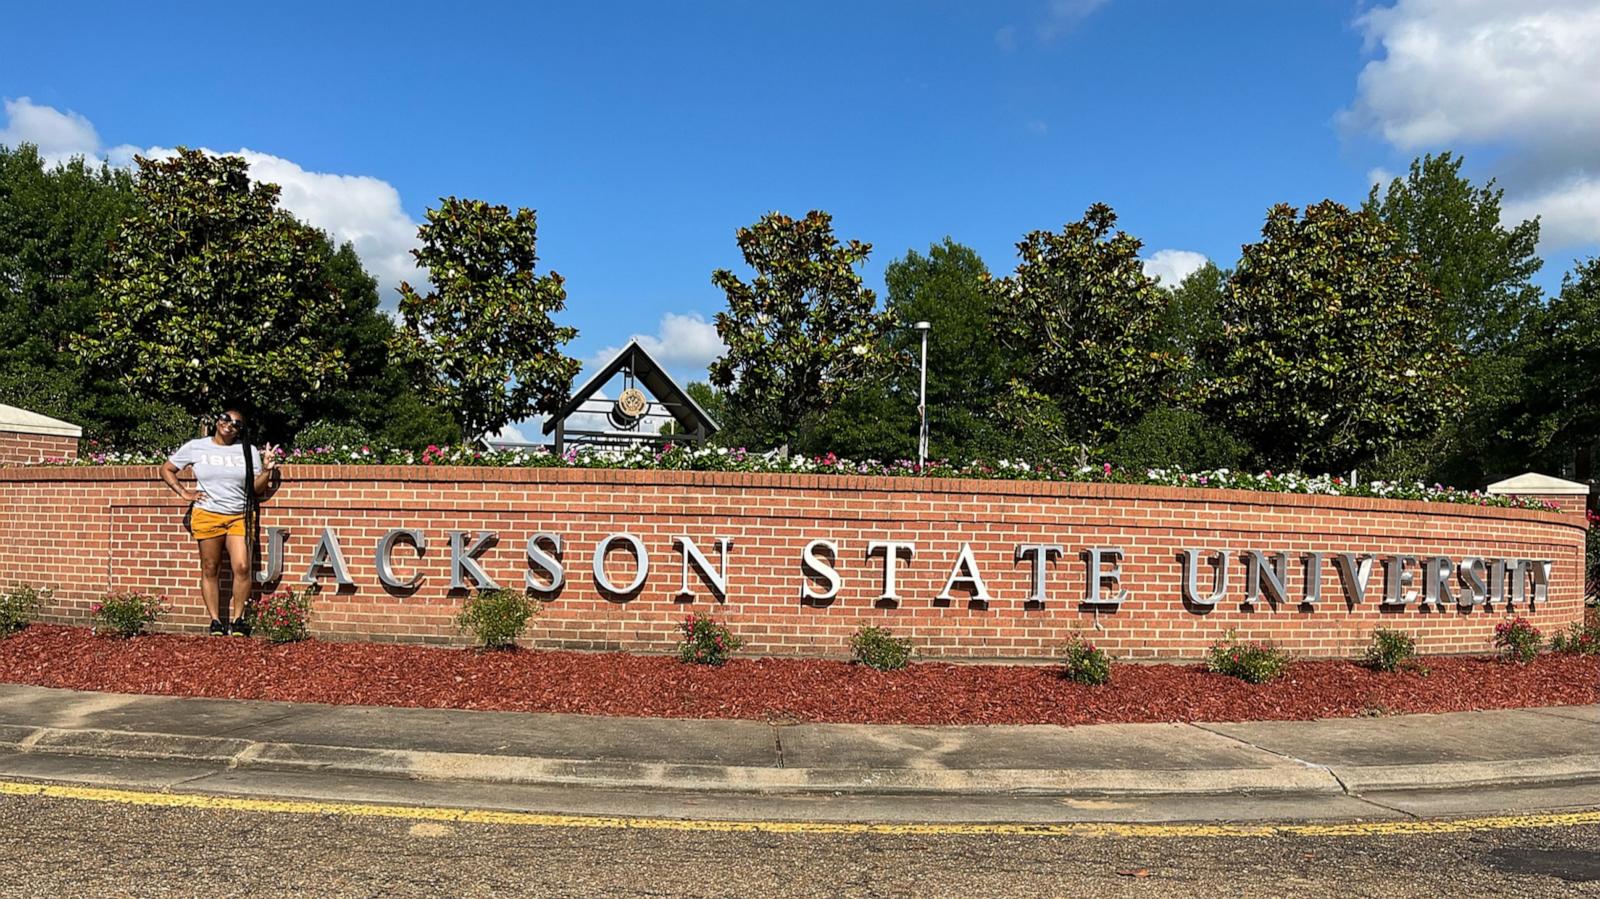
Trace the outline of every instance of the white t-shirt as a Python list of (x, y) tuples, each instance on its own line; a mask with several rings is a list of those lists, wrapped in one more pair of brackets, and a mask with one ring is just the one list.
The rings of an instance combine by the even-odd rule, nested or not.
[[(198, 507), (217, 514), (234, 515), (244, 513), (247, 499), (245, 476), (244, 446), (240, 443), (229, 445), (218, 444), (210, 437), (202, 437), (184, 443), (167, 460), (179, 470), (192, 465), (199, 490), (207, 496), (197, 503)], [(251, 446), (252, 463), (257, 474), (263, 470), (260, 452)]]

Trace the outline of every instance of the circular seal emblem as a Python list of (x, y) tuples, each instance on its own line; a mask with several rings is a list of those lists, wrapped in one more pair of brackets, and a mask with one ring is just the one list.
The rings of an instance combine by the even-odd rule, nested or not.
[(608, 419), (614, 428), (625, 430), (633, 429), (647, 410), (649, 402), (640, 390), (630, 387), (623, 391), (607, 414)]
[(623, 391), (618, 398), (616, 405), (618, 412), (629, 418), (639, 418), (647, 411), (648, 403), (644, 393), (636, 388), (630, 387)]

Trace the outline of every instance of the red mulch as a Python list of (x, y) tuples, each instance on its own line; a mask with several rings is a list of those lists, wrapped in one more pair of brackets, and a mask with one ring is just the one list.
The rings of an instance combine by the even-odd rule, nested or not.
[(0, 681), (95, 691), (343, 704), (480, 709), (627, 716), (908, 724), (1059, 724), (1307, 719), (1395, 713), (1429, 713), (1600, 702), (1600, 657), (1542, 656), (1530, 665), (1516, 665), (1489, 658), (1426, 658), (1427, 673), (1379, 674), (1348, 661), (1298, 661), (1277, 681), (1259, 686), (1204, 672), (1202, 665), (1118, 665), (1111, 684), (1092, 688), (1064, 681), (1055, 667), (921, 663), (899, 672), (881, 672), (835, 660), (737, 659), (722, 668), (694, 667), (664, 656), (550, 651), (481, 652), (407, 645), (310, 641), (279, 646), (248, 639), (155, 635), (130, 640), (93, 636), (87, 629), (37, 625), (0, 642)]

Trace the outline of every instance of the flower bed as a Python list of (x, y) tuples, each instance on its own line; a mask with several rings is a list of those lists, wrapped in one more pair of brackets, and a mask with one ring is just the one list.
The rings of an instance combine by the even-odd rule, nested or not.
[[(498, 450), (472, 446), (428, 447), (420, 451), (348, 446), (297, 449), (281, 455), (285, 464), (350, 465), (435, 465), (536, 468), (580, 468), (748, 472), (1118, 483), (1412, 500), (1558, 511), (1560, 506), (1538, 499), (1494, 495), (1419, 482), (1351, 481), (1333, 474), (1311, 475), (1267, 471), (1258, 474), (1222, 469), (1190, 473), (1171, 469), (1122, 469), (1107, 463), (1074, 466), (1003, 459), (956, 464), (933, 460), (920, 468), (914, 461), (845, 460), (831, 453), (813, 457), (750, 452), (743, 449), (668, 445), (656, 448), (570, 450), (559, 455), (540, 448), (529, 450)], [(45, 460), (44, 465), (154, 465), (166, 460), (164, 452), (89, 452), (74, 460)]]
[(835, 661), (735, 658), (722, 667), (691, 665), (663, 655), (521, 651), (490, 654), (406, 645), (309, 641), (279, 646), (252, 640), (159, 635), (120, 640), (93, 637), (86, 629), (38, 625), (0, 642), (0, 681), (85, 690), (257, 700), (636, 716), (860, 723), (949, 724), (1061, 724), (1304, 719), (1596, 703), (1600, 698), (1600, 656), (1542, 656), (1518, 666), (1479, 656), (1428, 659), (1427, 670), (1382, 674), (1351, 661), (1296, 662), (1270, 684), (1254, 685), (1191, 665), (1122, 665), (1107, 685), (1073, 684), (1057, 665), (1017, 666), (920, 663), (895, 672)]

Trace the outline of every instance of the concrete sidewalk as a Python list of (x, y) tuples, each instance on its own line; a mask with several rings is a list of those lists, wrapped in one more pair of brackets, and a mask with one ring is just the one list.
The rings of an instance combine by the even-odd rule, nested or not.
[(1298, 796), (1600, 782), (1600, 706), (1295, 722), (1057, 726), (913, 726), (761, 723), (748, 721), (614, 718), (544, 714), (318, 705), (93, 693), (0, 684), (0, 775), (30, 757), (56, 756), (164, 760), (234, 771), (309, 772), (440, 782), (754, 794), (1036, 795), (1122, 797), (1237, 794)]

